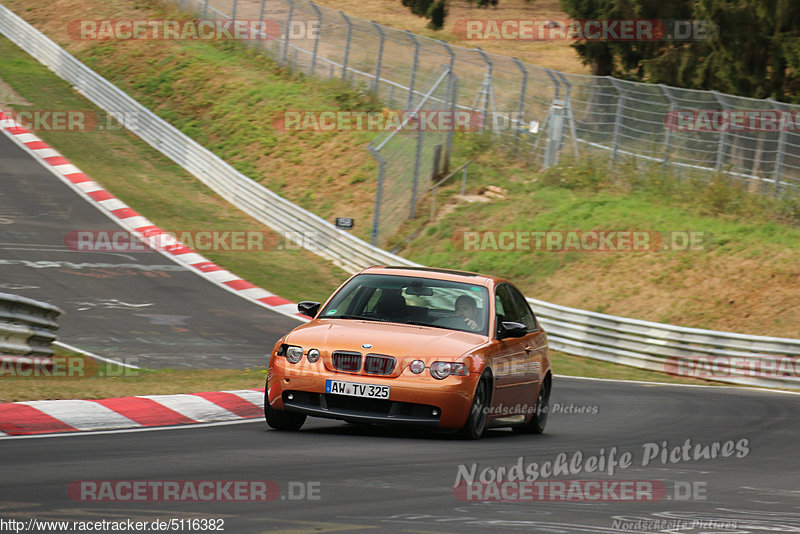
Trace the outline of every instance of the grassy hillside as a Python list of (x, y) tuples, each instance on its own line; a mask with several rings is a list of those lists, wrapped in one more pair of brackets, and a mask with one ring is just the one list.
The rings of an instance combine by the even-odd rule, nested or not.
[[(529, 295), (558, 303), (611, 313), (685, 325), (771, 335), (798, 336), (800, 323), (797, 204), (748, 194), (720, 177), (711, 182), (674, 179), (656, 168), (644, 180), (623, 165), (613, 171), (590, 161), (567, 163), (543, 173), (488, 149), (480, 139), (461, 139), (458, 158), (471, 158), (468, 199), (457, 199), (451, 191), (440, 198), (449, 203), (429, 225), (423, 216), (409, 224), (397, 241), (400, 252), (421, 263), (499, 273), (516, 280)], [(160, 18), (181, 16), (153, 0), (59, 0), (35, 7), (19, 0), (9, 0), (7, 4), (95, 69), (251, 177), (323, 217), (352, 216), (361, 222), (370, 220), (375, 183), (375, 166), (364, 147), (375, 134), (368, 132), (278, 132), (272, 125), (275, 115), (291, 109), (368, 110), (380, 108), (369, 96), (334, 82), (313, 80), (292, 74), (270, 60), (229, 42), (139, 41), (75, 41), (66, 32), (69, 21), (82, 18)], [(702, 250), (670, 252), (479, 252), (462, 250), (455, 236), (463, 231), (556, 231), (607, 231), (698, 232), (706, 239)], [(114, 192), (153, 218), (174, 214), (176, 208), (149, 200), (150, 192), (138, 187), (146, 178), (123, 180), (108, 176), (99, 178)], [(246, 278), (252, 272), (249, 258), (218, 255), (213, 258)], [(507, 190), (505, 199), (468, 203), (489, 198), (478, 194), (488, 184)], [(356, 224), (356, 232), (365, 238), (370, 224)], [(205, 189), (186, 180), (189, 189)]]

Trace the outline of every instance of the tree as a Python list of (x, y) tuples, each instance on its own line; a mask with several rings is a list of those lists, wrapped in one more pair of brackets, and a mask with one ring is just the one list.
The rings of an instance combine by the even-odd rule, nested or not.
[[(413, 14), (431, 20), (428, 25), (431, 29), (438, 30), (443, 28), (447, 13), (447, 0), (401, 0), (402, 4), (410, 9)], [(465, 0), (469, 3), (475, 3), (478, 7), (485, 8), (498, 5), (498, 0)]]
[(578, 40), (573, 46), (595, 75), (615, 75), (621, 78), (698, 89), (709, 89), (757, 98), (772, 97), (779, 100), (800, 101), (800, 3), (795, 0), (678, 0), (671, 2), (652, 0), (561, 0), (563, 9), (574, 19), (643, 19), (704, 21), (710, 31), (705, 38), (693, 41), (665, 40), (635, 42)]

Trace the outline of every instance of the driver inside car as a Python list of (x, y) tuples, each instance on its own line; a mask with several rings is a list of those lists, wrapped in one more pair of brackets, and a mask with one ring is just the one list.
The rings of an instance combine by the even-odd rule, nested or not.
[(455, 312), (456, 316), (462, 319), (471, 330), (479, 330), (479, 325), (478, 323), (479, 317), (477, 305), (474, 299), (467, 295), (461, 295), (456, 299), (455, 306)]

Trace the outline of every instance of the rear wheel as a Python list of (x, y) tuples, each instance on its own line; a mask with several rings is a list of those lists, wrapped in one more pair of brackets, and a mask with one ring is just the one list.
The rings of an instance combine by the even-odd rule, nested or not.
[(265, 389), (264, 410), (266, 423), (270, 427), (279, 430), (297, 431), (301, 428), (305, 421), (307, 416), (303, 414), (297, 414), (275, 409), (270, 406), (266, 387)]
[(479, 380), (477, 385), (469, 415), (465, 424), (459, 431), (459, 436), (465, 439), (479, 439), (483, 434), (486, 428), (487, 418), (487, 408), (489, 404), (490, 394), (490, 379), (488, 374), (484, 373)]
[(532, 434), (539, 434), (543, 433), (545, 428), (549, 411), (549, 403), (551, 384), (551, 380), (548, 375), (539, 390), (532, 418), (527, 424), (513, 428), (514, 432)]

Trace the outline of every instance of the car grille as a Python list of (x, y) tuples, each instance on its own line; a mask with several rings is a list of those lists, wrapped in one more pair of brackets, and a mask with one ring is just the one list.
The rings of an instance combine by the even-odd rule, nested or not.
[(365, 359), (364, 372), (371, 375), (388, 375), (392, 373), (396, 364), (396, 360), (394, 357), (374, 354), (368, 354)]
[(361, 368), (361, 361), (362, 357), (361, 353), (340, 351), (334, 351), (332, 355), (332, 360), (334, 368), (341, 371), (350, 372), (358, 372)]
[(344, 395), (285, 390), (282, 395), (284, 406), (288, 411), (295, 411), (321, 417), (328, 417), (336, 419), (350, 420), (369, 419), (373, 422), (395, 422), (437, 425), (441, 417), (441, 409), (437, 406), (377, 399), (344, 396)]

